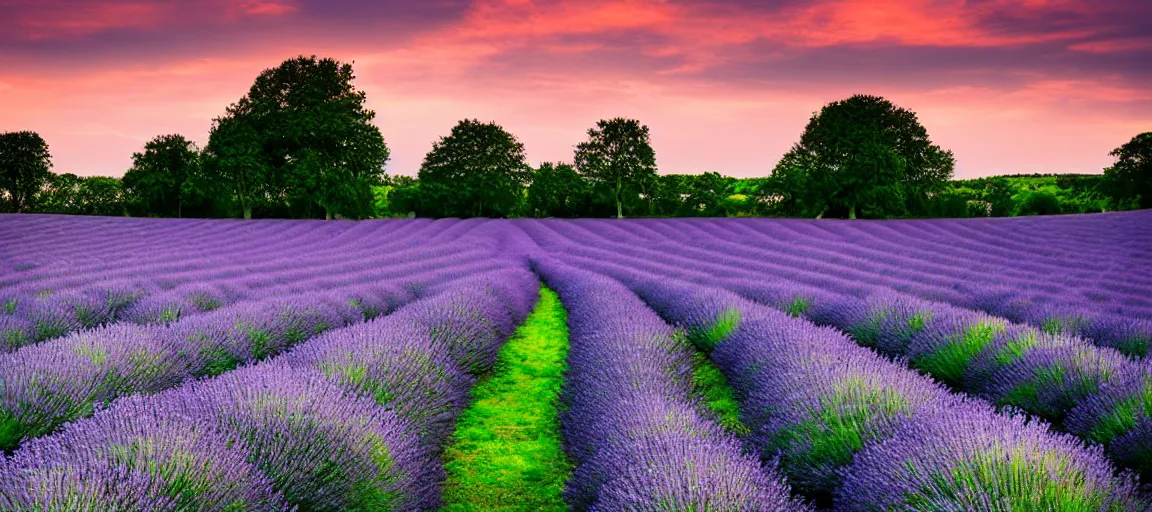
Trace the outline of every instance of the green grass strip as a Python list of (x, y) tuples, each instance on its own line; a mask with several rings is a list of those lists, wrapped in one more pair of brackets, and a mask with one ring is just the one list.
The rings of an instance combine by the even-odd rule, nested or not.
[(562, 386), (568, 348), (567, 314), (554, 291), (542, 287), (540, 299), (534, 310), (501, 349), (494, 371), (473, 388), (471, 406), (461, 415), (451, 444), (444, 455), (448, 477), (444, 490), (444, 511), (541, 510), (567, 510), (561, 492), (572, 468), (562, 449), (558, 415), (558, 397)]
[(740, 406), (725, 376), (713, 362), (709, 356), (710, 352), (739, 326), (741, 319), (740, 311), (734, 308), (728, 308), (718, 316), (708, 328), (688, 330), (688, 339), (697, 351), (693, 355), (692, 390), (708, 410), (715, 414), (715, 419), (720, 426), (733, 435), (744, 436), (751, 432), (739, 419)]
[(695, 352), (693, 359), (693, 374), (692, 378), (693, 390), (701, 399), (704, 405), (716, 415), (717, 423), (728, 432), (737, 436), (744, 436), (749, 434), (750, 430), (739, 418), (740, 406), (725, 376), (706, 355), (701, 352)]

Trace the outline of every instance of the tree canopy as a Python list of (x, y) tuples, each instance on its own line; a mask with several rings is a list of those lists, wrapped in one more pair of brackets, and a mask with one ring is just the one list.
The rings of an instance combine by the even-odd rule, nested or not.
[(338, 213), (346, 217), (361, 218), (370, 216), (374, 209), (372, 187), (380, 184), (389, 153), (380, 131), (372, 122), (376, 113), (364, 107), (365, 93), (354, 88), (352, 66), (332, 59), (300, 56), (261, 73), (245, 96), (228, 108), (225, 115), (215, 120), (205, 152), (205, 176), (226, 184), (248, 219), (254, 206), (265, 205), (279, 206), (306, 216), (313, 210), (322, 211), (327, 219)]
[(125, 202), (121, 180), (116, 178), (100, 176), (81, 177), (71, 173), (60, 174), (52, 174), (39, 193), (36, 212), (46, 213), (81, 215), (123, 216), (125, 212)]
[(143, 152), (136, 152), (132, 154), (133, 166), (123, 175), (122, 182), (128, 206), (135, 216), (182, 217), (189, 178), (197, 173), (200, 163), (200, 156), (195, 144), (179, 134), (158, 136), (146, 143)]
[(877, 96), (855, 95), (844, 100), (832, 102), (812, 116), (800, 139), (781, 160), (773, 172), (781, 188), (783, 201), (800, 209), (799, 214), (816, 212), (818, 218), (831, 209), (847, 210), (848, 218), (855, 218), (859, 210), (869, 216), (881, 217), (906, 214), (910, 202), (920, 200), (943, 185), (952, 175), (954, 160), (952, 153), (932, 144), (926, 131), (913, 112), (896, 106), (886, 99)]
[(587, 184), (571, 164), (544, 162), (533, 172), (531, 182), (527, 192), (527, 215), (534, 217), (551, 217), (568, 218), (584, 216), (587, 209), (588, 195)]
[(615, 202), (617, 218), (623, 218), (623, 206), (626, 201), (625, 195), (634, 196), (644, 192), (651, 193), (657, 179), (655, 153), (650, 144), (649, 128), (634, 119), (614, 118), (610, 120), (601, 120), (587, 132), (588, 140), (577, 145), (574, 159), (577, 170), (597, 187), (607, 189)]
[(35, 200), (41, 189), (52, 175), (51, 169), (52, 165), (48, 145), (38, 133), (30, 131), (0, 133), (0, 211), (16, 213), (30, 211), (35, 205)]
[(523, 144), (495, 122), (482, 123), (474, 119), (464, 119), (451, 129), (451, 133), (433, 144), (433, 148), (426, 156), (418, 173), (421, 208), (421, 214), (444, 217), (507, 216), (514, 213), (524, 199), (525, 185), (531, 177), (531, 167), (527, 164)]
[(1145, 132), (1135, 136), (1128, 142), (1108, 153), (1116, 159), (1116, 163), (1105, 170), (1105, 177), (1113, 196), (1119, 201), (1134, 201), (1142, 208), (1152, 208), (1152, 132)]

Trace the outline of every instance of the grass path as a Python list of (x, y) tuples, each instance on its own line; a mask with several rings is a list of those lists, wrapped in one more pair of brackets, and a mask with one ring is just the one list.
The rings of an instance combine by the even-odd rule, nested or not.
[(539, 301), (533, 311), (502, 348), (493, 373), (472, 388), (472, 405), (459, 418), (453, 440), (444, 457), (448, 477), (444, 490), (444, 511), (567, 510), (560, 493), (571, 469), (562, 448), (557, 406), (565, 370), (568, 347), (567, 315), (557, 295), (550, 289), (542, 288)]
[(693, 389), (706, 407), (715, 414), (717, 423), (728, 432), (739, 437), (747, 436), (750, 431), (739, 418), (740, 406), (725, 376), (703, 352), (694, 353), (692, 383)]
[(699, 397), (706, 408), (716, 415), (717, 422), (728, 432), (739, 437), (747, 436), (751, 432), (740, 419), (740, 404), (736, 399), (734, 393), (725, 376), (709, 357), (710, 352), (738, 326), (741, 320), (739, 311), (729, 308), (715, 320), (709, 329), (688, 331), (688, 339), (697, 350), (693, 358), (693, 369), (692, 382), (693, 392)]

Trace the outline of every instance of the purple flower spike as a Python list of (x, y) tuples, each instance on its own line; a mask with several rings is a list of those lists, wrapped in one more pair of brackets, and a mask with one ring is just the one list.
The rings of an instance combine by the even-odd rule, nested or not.
[(118, 404), (114, 410), (70, 425), (57, 435), (34, 440), (23, 446), (11, 459), (0, 462), (0, 510), (125, 510), (282, 511), (288, 508), (281, 495), (274, 491), (271, 480), (247, 460), (248, 448), (242, 439), (230, 438), (210, 423), (192, 419), (174, 403), (136, 400)]

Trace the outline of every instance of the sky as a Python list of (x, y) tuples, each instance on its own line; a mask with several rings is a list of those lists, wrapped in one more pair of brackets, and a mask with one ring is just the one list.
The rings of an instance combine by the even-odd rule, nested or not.
[(1113, 161), (1107, 152), (1152, 127), (1152, 3), (1147, 0), (573, 0), (116, 0), (100, 2), (69, 0), (0, 0), (0, 131), (34, 130), (48, 141), (56, 173), (120, 176), (131, 164), (131, 155), (157, 134), (179, 133), (203, 146), (215, 117), (244, 95), (259, 72), (298, 55), (316, 55), (353, 63), (356, 87), (364, 91), (390, 150), (389, 173), (414, 175), (434, 142), (464, 117), (497, 122), (525, 144), (529, 162), (572, 161), (573, 147), (600, 118), (631, 117), (649, 126), (660, 173), (718, 172), (741, 177), (766, 175), (800, 135), (809, 118), (825, 104), (859, 93), (880, 95), (917, 114), (933, 142), (956, 153), (956, 178), (1019, 173), (1098, 173)]

